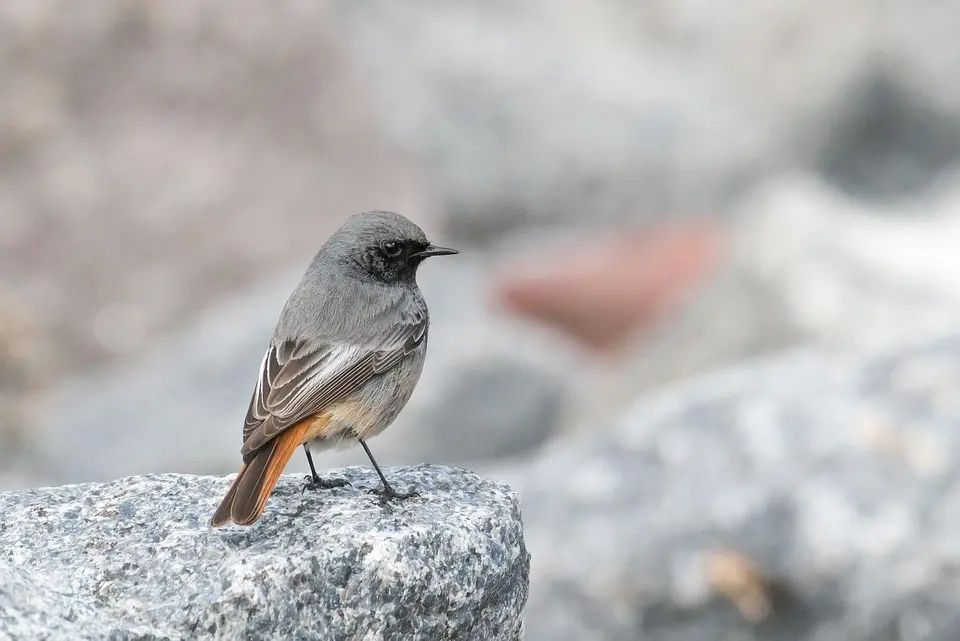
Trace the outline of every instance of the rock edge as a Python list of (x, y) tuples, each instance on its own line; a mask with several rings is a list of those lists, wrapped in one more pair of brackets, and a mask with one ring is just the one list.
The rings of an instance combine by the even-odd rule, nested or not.
[(301, 494), (302, 476), (283, 476), (261, 520), (252, 527), (210, 528), (209, 518), (232, 478), (167, 474), (131, 477), (107, 483), (49, 487), (0, 494), (0, 633), (14, 639), (71, 638), (149, 639), (227, 638), (356, 639), (481, 639), (515, 641), (522, 638), (529, 569), (518, 495), (509, 488), (462, 469), (425, 465), (386, 470), (396, 487), (416, 486), (422, 497), (382, 508), (366, 490), (378, 487), (375, 472), (365, 468), (347, 468), (326, 472), (346, 479), (353, 486)]

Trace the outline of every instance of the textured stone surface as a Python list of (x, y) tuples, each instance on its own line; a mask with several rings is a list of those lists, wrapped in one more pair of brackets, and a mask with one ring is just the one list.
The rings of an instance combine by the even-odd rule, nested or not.
[(44, 488), (0, 494), (0, 637), (18, 639), (63, 638), (189, 638), (390, 639), (519, 641), (523, 633), (522, 613), (527, 595), (529, 556), (524, 545), (518, 498), (510, 489), (459, 469), (423, 466), (386, 471), (398, 487), (416, 486), (423, 496), (385, 509), (366, 490), (377, 486), (374, 472), (354, 467), (336, 471), (354, 487), (301, 495), (302, 477), (284, 476), (259, 523), (250, 528), (211, 529), (207, 522), (229, 479), (172, 475), (133, 477), (105, 484)]
[(960, 636), (957, 538), (960, 506), (960, 335), (902, 344), (879, 353), (796, 351), (674, 386), (640, 400), (607, 433), (585, 432), (547, 448), (530, 465), (485, 472), (509, 483), (522, 494), (527, 544), (534, 551), (526, 637), (531, 641), (718, 641), (722, 639), (797, 641), (907, 641), (952, 641)]

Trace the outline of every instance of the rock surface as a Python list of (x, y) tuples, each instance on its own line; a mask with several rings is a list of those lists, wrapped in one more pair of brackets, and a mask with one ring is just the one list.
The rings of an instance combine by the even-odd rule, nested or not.
[(528, 641), (712, 641), (726, 639), (796, 641), (956, 640), (960, 636), (957, 532), (960, 519), (960, 334), (911, 342), (879, 352), (799, 350), (701, 378), (642, 399), (599, 439), (593, 430), (549, 446), (531, 464), (486, 471), (522, 493), (527, 545), (534, 551), (527, 619)]
[(336, 472), (354, 486), (301, 496), (302, 477), (283, 477), (260, 522), (249, 528), (211, 529), (207, 522), (230, 479), (173, 475), (133, 477), (109, 483), (34, 489), (0, 495), (0, 637), (16, 639), (276, 638), (295, 639), (447, 639), (519, 641), (523, 633), (522, 613), (527, 595), (529, 556), (524, 544), (518, 497), (508, 488), (460, 469), (423, 466), (385, 471), (399, 487), (416, 486), (423, 496), (393, 507), (382, 507), (365, 491), (378, 485), (373, 471), (350, 467)]

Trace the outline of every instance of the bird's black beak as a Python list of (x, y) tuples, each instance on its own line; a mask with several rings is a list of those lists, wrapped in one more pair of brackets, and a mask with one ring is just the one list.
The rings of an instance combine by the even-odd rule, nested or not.
[(422, 259), (433, 256), (454, 255), (459, 253), (459, 250), (431, 245), (419, 252), (412, 254), (410, 258), (418, 258)]

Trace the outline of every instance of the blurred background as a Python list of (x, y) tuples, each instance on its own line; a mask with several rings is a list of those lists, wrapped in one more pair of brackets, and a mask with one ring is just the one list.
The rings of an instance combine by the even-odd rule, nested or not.
[[(239, 463), (240, 429), (262, 353), (287, 294), (328, 234), (355, 210), (398, 210), (420, 224), (435, 242), (460, 248), (460, 256), (424, 265), (420, 277), (433, 317), (430, 353), (420, 387), (399, 421), (372, 445), (385, 466), (431, 461), (463, 465), (522, 484), (539, 482), (534, 467), (583, 464), (564, 442), (615, 446), (612, 433), (650, 433), (652, 423), (630, 409), (667, 386), (803, 350), (872, 350), (952, 330), (960, 313), (960, 6), (950, 2), (626, 2), (618, 0), (256, 2), (252, 0), (87, 1), (82, 9), (63, 0), (9, 0), (0, 8), (0, 489), (103, 480), (147, 472), (234, 473)], [(639, 586), (626, 606), (598, 598), (600, 575), (551, 574), (551, 556), (538, 554), (536, 533), (554, 523), (532, 485), (524, 496), (535, 573), (527, 632), (533, 639), (641, 638), (678, 639), (681, 626), (715, 614), (670, 593), (652, 616)], [(593, 590), (589, 607), (563, 609), (578, 621), (550, 631), (539, 622), (572, 586)], [(722, 610), (710, 630), (755, 630), (747, 608)], [(321, 455), (322, 467), (366, 463), (361, 450)], [(670, 463), (671, 474), (697, 473), (696, 457)], [(828, 362), (808, 379), (821, 386), (837, 373)], [(638, 497), (616, 507), (617, 514), (651, 507)], [(737, 559), (723, 558), (735, 576), (752, 576)], [(811, 638), (813, 628), (799, 627), (776, 638)], [(626, 577), (603, 584), (622, 595)], [(757, 385), (778, 379), (768, 365)], [(307, 470), (299, 456), (290, 470)]]

